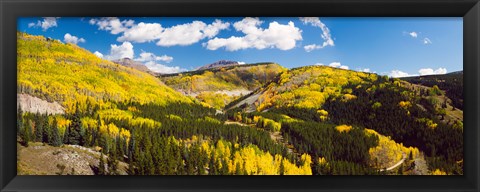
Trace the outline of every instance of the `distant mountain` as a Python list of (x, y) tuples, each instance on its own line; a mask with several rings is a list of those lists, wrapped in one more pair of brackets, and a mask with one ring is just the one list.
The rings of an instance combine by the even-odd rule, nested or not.
[(154, 72), (152, 71), (143, 64), (139, 62), (133, 60), (129, 58), (121, 58), (123, 59), (113, 60), (112, 62), (128, 67), (129, 67), (145, 72), (152, 74), (154, 74)]
[(275, 63), (257, 63), (259, 64), (229, 65), (223, 65), (227, 67), (219, 68), (214, 68), (192, 71), (176, 74), (166, 74), (160, 76), (161, 80), (167, 85), (178, 91), (196, 98), (218, 109), (222, 108), (227, 104), (240, 96), (248, 94), (270, 82), (282, 72), (287, 70), (285, 68)]
[(202, 70), (216, 68), (229, 66), (240, 65), (240, 63), (236, 61), (222, 60), (209, 64), (205, 65), (197, 69), (198, 70)]

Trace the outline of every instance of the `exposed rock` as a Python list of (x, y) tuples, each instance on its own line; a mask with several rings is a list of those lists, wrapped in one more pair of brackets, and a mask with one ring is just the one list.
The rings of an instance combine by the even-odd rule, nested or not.
[[(64, 145), (61, 147), (55, 147), (40, 143), (30, 143), (30, 147), (25, 147), (17, 144), (17, 153), (18, 157), (17, 162), (17, 171), (19, 175), (94, 175), (95, 173), (94, 169), (98, 169), (99, 163), (100, 153), (93, 150), (93, 149), (75, 145)], [(127, 175), (126, 171), (129, 165), (123, 162), (119, 162), (117, 173), (121, 175)], [(106, 163), (109, 157), (105, 155), (104, 160)], [(108, 165), (106, 165), (105, 169), (108, 169)]]
[(59, 103), (55, 102), (49, 102), (33, 96), (26, 94), (17, 94), (17, 110), (19, 106), (21, 106), (22, 111), (27, 112), (36, 113), (38, 112), (42, 114), (64, 114), (65, 110)]
[(213, 68), (223, 67), (236, 65), (240, 65), (237, 61), (221, 60), (210, 64), (205, 65), (197, 69), (198, 70), (212, 69)]
[(112, 62), (128, 67), (130, 67), (136, 69), (140, 71), (146, 72), (152, 74), (154, 74), (154, 72), (152, 71), (147, 67), (143, 64), (139, 62), (133, 60), (129, 58), (122, 58), (124, 59), (113, 60)]

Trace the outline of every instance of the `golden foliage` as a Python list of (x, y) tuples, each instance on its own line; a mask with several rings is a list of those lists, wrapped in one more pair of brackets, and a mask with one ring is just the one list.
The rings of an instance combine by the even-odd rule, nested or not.
[(170, 102), (193, 102), (191, 100), (163, 84), (159, 79), (147, 73), (131, 68), (122, 66), (100, 58), (84, 49), (72, 44), (64, 44), (58, 41), (46, 41), (44, 37), (38, 36), (34, 36), (23, 33), (17, 33), (17, 66), (18, 78), (17, 85), (19, 88), (19, 92), (30, 94), (51, 101), (56, 101), (62, 104), (66, 109), (67, 114), (75, 112), (75, 107), (79, 107), (83, 112), (87, 107), (87, 101), (102, 108), (110, 108), (107, 100), (116, 101), (116, 102), (130, 100), (142, 103), (148, 103), (153, 102), (159, 104), (164, 105)]
[(279, 81), (270, 83), (266, 88), (256, 103), (257, 111), (261, 111), (270, 107), (294, 107), (311, 109), (312, 108), (320, 108), (325, 102), (328, 97), (342, 97), (344, 101), (356, 98), (351, 89), (347, 89), (342, 91), (342, 87), (348, 84), (356, 84), (365, 83), (365, 80), (377, 80), (377, 76), (378, 75), (348, 70), (344, 70), (323, 66), (308, 66), (294, 69), (284, 72), (280, 75)]
[(447, 175), (446, 172), (443, 171), (439, 169), (437, 169), (431, 173), (433, 174), (431, 175)]
[(339, 125), (335, 127), (336, 130), (340, 132), (349, 132), (352, 128), (352, 126), (346, 125)]
[(365, 129), (365, 133), (368, 135), (374, 135), (378, 136), (379, 140), (379, 144), (375, 147), (369, 148), (370, 161), (370, 165), (380, 169), (392, 166), (398, 162), (403, 158), (407, 158), (410, 153), (412, 153), (412, 157), (415, 158), (419, 157), (420, 153), (419, 149), (414, 147), (406, 147), (401, 143), (397, 143), (389, 137), (382, 135), (371, 129)]

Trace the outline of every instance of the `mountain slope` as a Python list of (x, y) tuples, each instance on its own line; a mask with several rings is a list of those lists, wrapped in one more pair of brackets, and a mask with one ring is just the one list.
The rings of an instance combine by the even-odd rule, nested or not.
[(259, 64), (249, 64), (233, 66), (188, 72), (177, 74), (164, 75), (160, 76), (163, 82), (178, 91), (191, 96), (195, 97), (201, 101), (205, 102), (219, 110), (234, 99), (242, 95), (246, 95), (264, 85), (275, 78), (281, 72), (285, 71), (286, 69), (275, 63), (261, 63)]
[(366, 81), (367, 82), (375, 81), (379, 78), (377, 74), (366, 73), (321, 66), (306, 66), (308, 67), (295, 68), (281, 74), (280, 76), (253, 95), (254, 96), (259, 97), (252, 102), (248, 102), (254, 106), (256, 110), (261, 111), (274, 107), (295, 107), (308, 109), (315, 108), (320, 108), (330, 96), (344, 96), (346, 100), (354, 96), (351, 93), (351, 89), (342, 90), (342, 87), (351, 84), (359, 84)]
[[(232, 103), (238, 103), (227, 111), (229, 118), (238, 119), (247, 122), (249, 117), (256, 115), (267, 115), (275, 121), (285, 115), (305, 122), (281, 122), (281, 130), (284, 137), (301, 152), (307, 152), (314, 158), (326, 158), (328, 163), (347, 161), (352, 164), (352, 169), (356, 169), (359, 162), (368, 163), (368, 158), (361, 154), (356, 155), (357, 151), (368, 151), (369, 147), (375, 146), (375, 140), (357, 131), (368, 128), (388, 137), (400, 145), (416, 147), (425, 154), (430, 170), (438, 169), (449, 174), (462, 174), (463, 146), (463, 122), (448, 123), (440, 118), (437, 111), (428, 109), (436, 109), (434, 100), (424, 98), (403, 85), (408, 82), (374, 74), (321, 66), (309, 66), (292, 69), (283, 73), (261, 89)], [(352, 134), (350, 140), (337, 136), (326, 129), (334, 130), (335, 126), (340, 127), (341, 132)], [(352, 145), (347, 149), (343, 149), (338, 145)], [(369, 173), (368, 170), (359, 169), (356, 171)], [(396, 152), (397, 160), (402, 155)], [(263, 124), (268, 126), (268, 122), (264, 121)], [(336, 146), (332, 150), (331, 145)], [(358, 148), (352, 151), (353, 147)]]
[(64, 44), (59, 41), (47, 39), (41, 36), (34, 36), (23, 33), (17, 33), (18, 92), (32, 95), (46, 100), (59, 102), (65, 109), (67, 113), (71, 113), (75, 110), (74, 106), (78, 101), (80, 106), (84, 108), (87, 101), (100, 105), (100, 108), (108, 106), (108, 101), (114, 101), (116, 102), (130, 100), (142, 103), (147, 103), (152, 102), (164, 105), (171, 102), (181, 102), (192, 103), (191, 99), (186, 97), (163, 84), (160, 80), (149, 74), (105, 60), (101, 59), (84, 49), (72, 44)]
[(442, 90), (446, 92), (446, 96), (452, 100), (452, 103), (455, 107), (463, 110), (463, 71), (459, 71), (441, 75), (434, 75), (422, 76), (410, 77), (400, 78), (403, 80), (407, 81), (411, 83), (416, 84), (432, 87), (436, 85)]

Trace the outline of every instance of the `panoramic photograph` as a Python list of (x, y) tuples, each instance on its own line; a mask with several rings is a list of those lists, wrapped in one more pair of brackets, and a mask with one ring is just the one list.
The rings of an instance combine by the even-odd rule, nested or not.
[(386, 175), (463, 175), (463, 17), (166, 17), (20, 17), (17, 21), (17, 175)]

